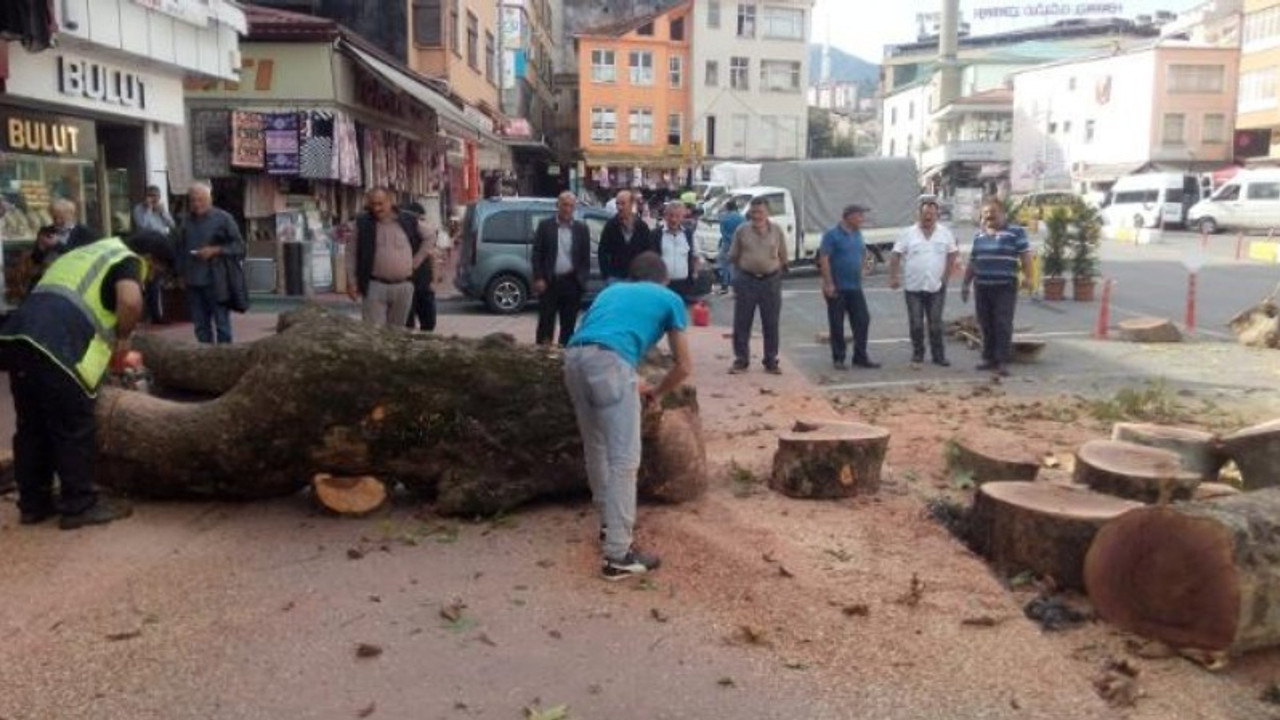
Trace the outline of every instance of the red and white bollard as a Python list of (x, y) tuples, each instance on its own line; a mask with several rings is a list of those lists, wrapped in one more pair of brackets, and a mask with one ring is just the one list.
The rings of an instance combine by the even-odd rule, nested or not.
[(1188, 276), (1188, 285), (1186, 305), (1185, 326), (1187, 333), (1191, 334), (1195, 332), (1196, 326), (1196, 297), (1197, 277), (1198, 273), (1192, 271)]
[(1108, 339), (1110, 320), (1110, 311), (1109, 309), (1113, 280), (1108, 278), (1103, 281), (1101, 300), (1094, 335), (1095, 339)]
[(1239, 261), (1242, 259), (1244, 240), (1244, 234), (1242, 229), (1237, 234), (1235, 253), (1235, 260)]

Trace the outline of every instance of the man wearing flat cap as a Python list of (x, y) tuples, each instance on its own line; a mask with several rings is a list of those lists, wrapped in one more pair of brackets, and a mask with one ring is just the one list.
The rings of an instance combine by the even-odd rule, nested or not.
[(830, 342), (834, 367), (844, 370), (847, 347), (843, 324), (847, 315), (853, 334), (853, 351), (851, 363), (856, 367), (872, 369), (881, 366), (869, 358), (867, 351), (870, 316), (862, 286), (863, 263), (866, 251), (865, 243), (860, 229), (867, 209), (861, 205), (851, 204), (844, 209), (841, 221), (823, 235), (819, 251), (819, 261), (822, 277), (822, 287), (828, 310)]

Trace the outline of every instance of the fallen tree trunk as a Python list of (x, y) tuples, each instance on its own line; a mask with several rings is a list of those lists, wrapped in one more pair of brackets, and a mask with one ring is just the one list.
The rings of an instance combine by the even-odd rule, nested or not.
[[(412, 334), (368, 325), (312, 306), (281, 316), (280, 332), (230, 353), (150, 337), (144, 350), (158, 384), (185, 391), (227, 390), (211, 401), (183, 403), (112, 388), (104, 389), (98, 404), (99, 482), (110, 488), (144, 497), (253, 499), (287, 495), (301, 489), (317, 472), (342, 477), (373, 475), (433, 499), (440, 514), (493, 514), (535, 499), (585, 493), (587, 486), (575, 416), (563, 385), (561, 357), (499, 336), (476, 340)], [(680, 477), (664, 476), (665, 488), (641, 484), (642, 496), (665, 499), (664, 491), (686, 498), (698, 492), (674, 485), (694, 479), (695, 470)], [(661, 417), (647, 423), (643, 466), (662, 459), (662, 444), (655, 434), (665, 424)], [(664, 399), (664, 407), (687, 407), (697, 425), (696, 394), (688, 388)], [(188, 368), (209, 367), (209, 377)]]
[(1122, 336), (1127, 341), (1139, 343), (1175, 343), (1182, 341), (1182, 335), (1175, 325), (1168, 319), (1148, 317), (1139, 317), (1120, 321), (1118, 326)]
[(881, 471), (891, 434), (885, 429), (854, 422), (823, 421), (819, 422), (800, 422), (779, 437), (779, 447), (775, 455), (769, 487), (789, 497), (823, 499), (849, 497), (859, 494), (873, 493), (879, 488)]
[(1073, 480), (1094, 490), (1118, 497), (1150, 503), (1189, 499), (1200, 480), (1200, 476), (1182, 469), (1179, 456), (1175, 452), (1112, 440), (1096, 440), (1085, 443), (1077, 452)]
[(1247, 491), (1280, 485), (1280, 420), (1274, 420), (1269, 422), (1243, 429), (1222, 438), (1222, 448), (1226, 456), (1234, 460), (1240, 472), (1244, 487)]
[(947, 445), (946, 458), (948, 469), (954, 472), (968, 473), (977, 484), (993, 481), (1029, 481), (1035, 479), (1040, 469), (1040, 462), (1033, 452), (1029, 450), (1021, 439), (1009, 433), (1001, 433), (994, 431), (985, 431), (969, 435), (962, 435), (952, 439)]
[(1142, 507), (1140, 503), (1121, 499), (1078, 488), (1046, 483), (1016, 482), (995, 482), (982, 485), (975, 496), (969, 527), (971, 546), (1001, 571), (1013, 573), (1029, 570), (1039, 575), (1051, 577), (1058, 587), (1076, 589), (1083, 588), (1084, 557), (1095, 535), (1106, 522), (1132, 509)]
[(1235, 653), (1280, 645), (1280, 487), (1211, 500), (1133, 510), (1112, 521), (1099, 532), (1085, 559), (1085, 582), (1091, 602), (1102, 617), (1116, 626), (1176, 647)]
[(1230, 328), (1236, 336), (1239, 343), (1247, 346), (1265, 349), (1273, 349), (1280, 348), (1280, 309), (1274, 300), (1275, 293), (1270, 297), (1236, 315), (1229, 323)]
[(1212, 433), (1194, 429), (1151, 424), (1121, 422), (1113, 426), (1111, 439), (1171, 451), (1179, 456), (1181, 467), (1201, 476), (1202, 480), (1209, 481), (1216, 479), (1225, 460), (1221, 452), (1219, 438)]

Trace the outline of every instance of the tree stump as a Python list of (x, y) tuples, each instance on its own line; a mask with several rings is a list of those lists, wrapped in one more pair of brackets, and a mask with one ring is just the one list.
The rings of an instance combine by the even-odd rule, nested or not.
[[(118, 491), (151, 498), (252, 499), (283, 496), (298, 491), (316, 472), (341, 477), (372, 475), (434, 500), (436, 512), (446, 515), (491, 515), (532, 501), (588, 492), (575, 414), (563, 384), (561, 356), (498, 335), (476, 340), (417, 334), (369, 325), (311, 305), (281, 316), (278, 334), (244, 346), (200, 347), (159, 337), (138, 338), (156, 383), (170, 390), (217, 395), (202, 402), (182, 402), (106, 387), (97, 403), (99, 456), (96, 468), (100, 484)], [(641, 466), (664, 462), (662, 443), (655, 434), (666, 422), (661, 416), (646, 425)], [(697, 425), (696, 392), (686, 388), (663, 399), (664, 413), (687, 407)]]
[(1207, 501), (1137, 509), (1127, 513), (1102, 528), (1085, 558), (1085, 582), (1089, 597), (1098, 613), (1113, 625), (1176, 647), (1235, 653), (1280, 645), (1280, 488), (1272, 488)]
[(980, 433), (962, 435), (951, 439), (946, 446), (946, 460), (949, 471), (968, 473), (976, 483), (980, 484), (991, 481), (1029, 481), (1035, 479), (1040, 469), (1040, 463), (1034, 452), (1028, 449), (1022, 439), (1010, 433), (1003, 433), (985, 429)]
[(1001, 571), (1011, 573), (1029, 570), (1039, 575), (1051, 577), (1059, 587), (1082, 589), (1084, 557), (1096, 533), (1109, 520), (1131, 509), (1142, 507), (1140, 503), (1121, 499), (1079, 488), (1046, 483), (1016, 482), (993, 482), (982, 485), (976, 493), (970, 524), (970, 544)]
[(1266, 349), (1280, 349), (1280, 309), (1272, 296), (1236, 315), (1229, 323), (1230, 328), (1236, 336), (1239, 343), (1251, 347)]
[(774, 457), (773, 470), (769, 483), (771, 488), (790, 497), (819, 499), (840, 498), (874, 492), (879, 488), (881, 471), (890, 438), (889, 430), (855, 422), (822, 421), (818, 422), (797, 422), (793, 428), (779, 437), (779, 447)]
[(1182, 335), (1176, 326), (1168, 319), (1149, 317), (1141, 317), (1119, 321), (1118, 326), (1122, 336), (1126, 341), (1141, 343), (1173, 343), (1182, 341)]
[(1238, 431), (1222, 438), (1222, 447), (1225, 455), (1235, 461), (1238, 467), (1246, 490), (1252, 490), (1280, 485), (1280, 420), (1275, 420)]
[(1123, 422), (1113, 425), (1111, 439), (1171, 451), (1178, 455), (1182, 469), (1198, 474), (1205, 481), (1216, 479), (1225, 460), (1221, 452), (1219, 438), (1215, 434), (1195, 429), (1140, 423), (1129, 423)]
[(384, 483), (372, 476), (347, 477), (335, 477), (327, 473), (319, 473), (312, 478), (312, 488), (317, 501), (326, 509), (342, 515), (365, 515), (378, 509), (387, 501), (388, 493)]
[(654, 454), (650, 462), (642, 463), (638, 479), (638, 492), (642, 499), (663, 503), (681, 503), (695, 499), (705, 492), (707, 485), (707, 456), (700, 423), (695, 409), (686, 406), (661, 412), (653, 421), (654, 427), (648, 436), (664, 451)]
[(1182, 469), (1179, 456), (1171, 451), (1112, 440), (1094, 440), (1084, 444), (1076, 453), (1074, 480), (1094, 490), (1118, 497), (1149, 503), (1173, 500), (1189, 500), (1201, 476)]

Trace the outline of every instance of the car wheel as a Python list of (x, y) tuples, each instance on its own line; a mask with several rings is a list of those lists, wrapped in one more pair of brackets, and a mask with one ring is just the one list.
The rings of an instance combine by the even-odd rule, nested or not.
[(1198, 225), (1199, 231), (1207, 235), (1217, 233), (1219, 228), (1215, 220), (1211, 217), (1204, 217), (1199, 220)]
[(524, 280), (513, 274), (501, 274), (491, 280), (486, 290), (485, 297), (486, 304), (491, 311), (500, 314), (510, 314), (518, 312), (524, 308), (528, 301), (529, 293), (528, 288)]
[(1145, 222), (1143, 216), (1139, 214), (1136, 214), (1133, 219), (1133, 224), (1136, 229), (1141, 229), (1145, 226)]

